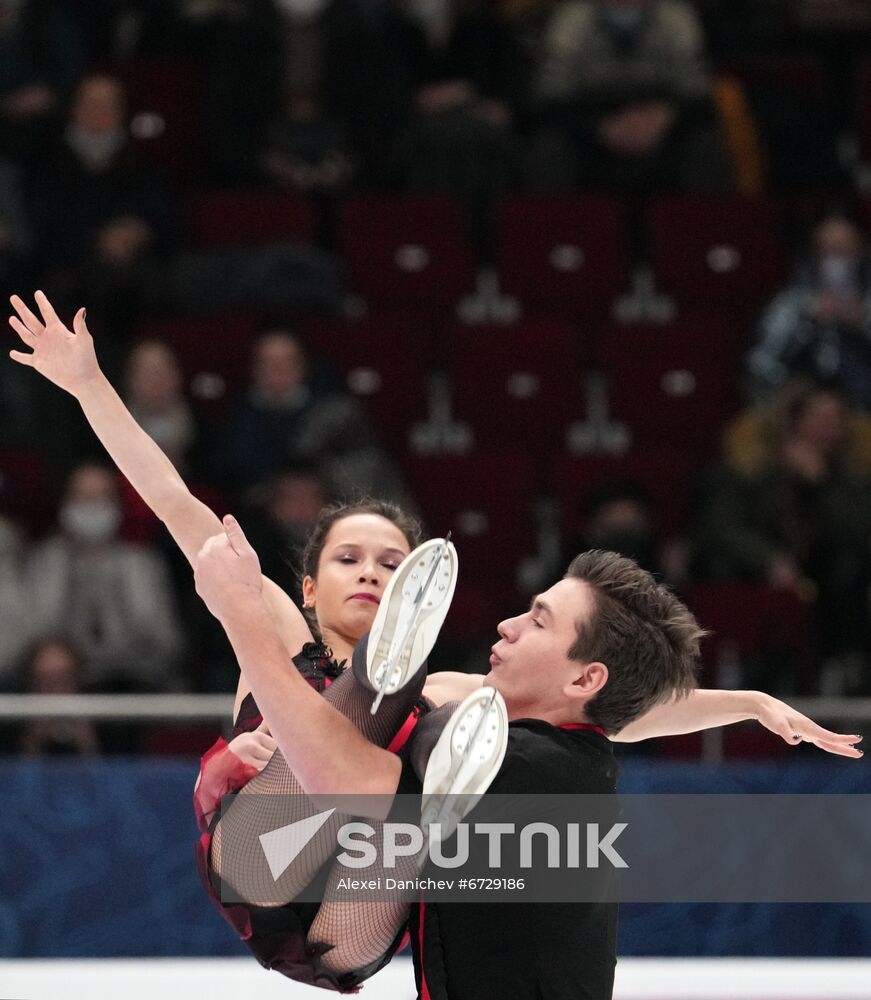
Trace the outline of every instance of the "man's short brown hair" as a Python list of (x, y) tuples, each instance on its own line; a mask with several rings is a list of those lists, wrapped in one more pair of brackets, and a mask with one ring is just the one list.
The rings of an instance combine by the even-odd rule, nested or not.
[(584, 662), (603, 662), (609, 670), (609, 676), (604, 688), (584, 707), (588, 718), (612, 735), (659, 703), (673, 696), (683, 696), (696, 687), (700, 638), (705, 634), (690, 611), (673, 593), (630, 559), (611, 552), (592, 550), (579, 555), (570, 564), (565, 577), (584, 580), (593, 590), (594, 606), (588, 622), (576, 622), (577, 638), (568, 651), (569, 658)]

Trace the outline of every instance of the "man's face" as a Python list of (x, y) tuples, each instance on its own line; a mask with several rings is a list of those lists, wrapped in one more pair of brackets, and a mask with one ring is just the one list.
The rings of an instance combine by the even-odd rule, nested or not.
[(588, 583), (577, 579), (563, 579), (533, 600), (530, 610), (516, 617), (507, 619), (499, 624), (500, 641), (493, 646), (487, 683), (500, 691), (505, 699), (511, 718), (542, 718), (552, 722), (572, 722), (582, 708), (581, 699), (585, 694), (590, 696), (601, 687), (607, 677), (591, 679), (595, 690), (579, 679), (588, 672), (586, 665), (569, 658), (568, 651), (577, 639), (577, 626), (583, 627), (589, 621), (594, 605), (594, 595)]

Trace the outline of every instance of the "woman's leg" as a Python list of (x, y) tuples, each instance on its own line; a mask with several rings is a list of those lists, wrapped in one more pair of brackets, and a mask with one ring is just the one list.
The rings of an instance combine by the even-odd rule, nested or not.
[[(457, 560), (455, 548), (447, 541), (438, 539), (424, 543), (400, 565), (385, 591), (371, 631), (355, 648), (350, 667), (325, 692), (323, 696), (373, 743), (386, 748), (410, 714), (422, 691), (426, 675), (425, 662), (449, 607), (456, 580)], [(210, 856), (211, 869), (233, 893), (233, 900), (274, 906), (283, 905), (297, 897), (335, 850), (337, 829), (350, 817), (334, 812), (304, 846), (286, 870), (273, 875), (260, 839), (263, 835), (316, 815), (323, 810), (309, 800), (281, 754), (276, 753), (261, 773), (251, 780), (224, 812), (214, 831)], [(386, 669), (389, 664), (388, 688), (392, 693), (383, 698), (373, 688)], [(324, 754), (330, 754), (329, 733), (324, 734)]]
[[(416, 725), (408, 745), (409, 760), (424, 789), (422, 822), (439, 821), (449, 837), (456, 823), (473, 808), (501, 766), (507, 744), (508, 723), (504, 703), (490, 688), (483, 688), (460, 702), (449, 702), (424, 714)], [(407, 918), (409, 907), (420, 895), (406, 890), (379, 891), (377, 900), (360, 900), (359, 893), (342, 888), (342, 879), (348, 878), (348, 869), (335, 860), (331, 867), (322, 902), (309, 931), (308, 942), (323, 951), (321, 961), (325, 968), (337, 975), (376, 966), (393, 946)], [(366, 880), (393, 878), (400, 884), (412, 882), (419, 876), (427, 855), (399, 856), (392, 868), (368, 867), (365, 873)], [(376, 848), (378, 858), (383, 858), (383, 824), (371, 823), (376, 835), (369, 840)]]
[[(341, 888), (341, 880), (348, 877), (348, 868), (334, 860), (324, 892), (324, 898), (309, 932), (308, 941), (319, 948), (329, 948), (320, 958), (325, 968), (338, 975), (362, 969), (378, 961), (392, 947), (408, 918), (408, 910), (416, 895), (403, 890), (379, 893), (379, 900), (360, 900), (358, 893)], [(451, 702), (425, 713), (415, 727), (409, 746), (409, 758), (419, 779), (423, 780), (430, 752), (459, 703)], [(420, 873), (419, 858), (400, 856), (389, 871), (379, 867), (366, 870), (365, 876), (367, 880), (390, 877), (400, 881), (414, 880)], [(383, 823), (369, 822), (376, 833), (370, 840), (377, 852), (376, 857), (383, 858)]]
[[(335, 811), (279, 878), (274, 878), (259, 839), (264, 834), (315, 815), (324, 810), (309, 800), (280, 751), (276, 751), (266, 767), (242, 788), (228, 808), (224, 809), (214, 831), (210, 859), (212, 870), (233, 894), (233, 898), (268, 906), (282, 905), (294, 899), (311, 881), (336, 847), (336, 831), (350, 817)], [(365, 681), (365, 639), (355, 651), (351, 666), (325, 690), (323, 696), (358, 727), (363, 735), (378, 746), (387, 747), (408, 717), (421, 694), (426, 677), (425, 665), (421, 667), (411, 681), (393, 695), (384, 698), (376, 715), (370, 712), (376, 694)], [(327, 742), (323, 753), (331, 753)]]

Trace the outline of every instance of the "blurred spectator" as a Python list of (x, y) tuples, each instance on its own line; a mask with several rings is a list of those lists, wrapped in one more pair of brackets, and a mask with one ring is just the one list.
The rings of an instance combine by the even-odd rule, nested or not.
[(259, 153), (261, 169), (266, 178), (279, 187), (320, 194), (337, 194), (350, 184), (355, 172), (355, 165), (342, 124), (326, 114), (318, 90), (291, 90), (279, 114), (269, 124), (265, 147)]
[[(256, 154), (267, 124), (276, 111), (282, 84), (282, 38), (279, 5), (271, 0), (174, 0), (172, 25), (163, 25), (164, 45), (167, 34), (172, 36), (171, 44), (178, 54), (196, 62), (202, 87), (201, 104), (205, 131), (208, 180), (221, 184), (250, 182), (256, 175)], [(145, 40), (152, 35), (152, 44), (157, 31), (151, 30)]]
[[(81, 80), (71, 102), (69, 121), (54, 150), (33, 179), (30, 200), (42, 258), (55, 305), (71, 312), (87, 301), (97, 324), (112, 335), (101, 345), (101, 359), (117, 362), (119, 340), (124, 337), (144, 304), (157, 300), (160, 292), (158, 261), (173, 241), (175, 225), (174, 207), (155, 172), (139, 163), (128, 140), (124, 87), (120, 80), (108, 74), (90, 74)], [(109, 352), (114, 345), (115, 359)]]
[(85, 43), (74, 5), (58, 0), (0, 0), (0, 153), (27, 163), (45, 151), (56, 112), (85, 65)]
[(315, 466), (300, 463), (280, 469), (256, 491), (255, 504), (245, 520), (246, 534), (260, 557), (262, 572), (290, 594), (298, 594), (300, 582), (297, 575), (300, 554), (307, 541), (320, 511), (327, 501), (326, 485)]
[(830, 662), (866, 666), (869, 636), (869, 587), (871, 572), (871, 418), (851, 408), (839, 388), (792, 383), (770, 405), (757, 407), (738, 417), (726, 431), (724, 462), (712, 475), (700, 503), (695, 552), (695, 569), (702, 579), (763, 582), (792, 589), (809, 599), (815, 597), (821, 656)]
[(410, 191), (450, 193), (463, 200), (469, 211), (474, 236), (486, 251), (489, 247), (489, 226), (493, 203), (512, 187), (517, 167), (516, 143), (514, 129), (515, 80), (518, 74), (519, 50), (509, 25), (493, 5), (480, 0), (445, 0), (432, 6), (427, 35), (428, 48), (422, 70), (422, 87), (417, 91), (415, 111), (400, 141), (404, 184)]
[(545, 39), (533, 95), (541, 125), (531, 137), (527, 170), (529, 186), (542, 190), (568, 190), (582, 186), (641, 193), (662, 190), (724, 190), (732, 184), (729, 163), (715, 121), (711, 101), (711, 82), (706, 66), (701, 25), (691, 5), (681, 0), (570, 0), (555, 8)]
[(179, 687), (179, 680), (174, 668), (183, 642), (165, 563), (155, 552), (118, 540), (121, 516), (115, 473), (97, 465), (82, 465), (71, 474), (59, 513), (59, 532), (34, 547), (26, 568), (28, 609), (27, 620), (33, 634), (59, 631), (69, 636), (83, 653), (87, 670), (86, 683), (107, 690), (130, 688), (148, 690)]
[[(44, 638), (37, 642), (23, 664), (21, 688), (23, 692), (50, 695), (82, 694), (83, 669), (81, 660), (71, 645), (61, 638)], [(94, 754), (99, 752), (99, 742), (94, 725), (89, 719), (34, 719), (23, 724), (19, 745), (21, 752), (30, 755), (45, 755)]]
[(228, 424), (222, 448), (216, 457), (232, 486), (247, 490), (288, 462), (303, 460), (315, 464), (325, 479), (331, 496), (348, 497), (361, 492), (403, 501), (407, 499), (398, 472), (378, 442), (371, 424), (356, 399), (333, 388), (310, 368), (301, 342), (286, 330), (274, 330), (261, 335), (253, 349), (250, 387)]
[(792, 376), (803, 375), (822, 380), (837, 379), (842, 383), (851, 402), (871, 411), (871, 262), (865, 237), (854, 221), (835, 212), (824, 218), (814, 229), (810, 255), (799, 263), (791, 283), (774, 298), (762, 316), (758, 343), (749, 355), (747, 364), (751, 381), (751, 391), (755, 400), (763, 400)]
[(22, 532), (12, 520), (0, 515), (0, 689), (8, 689), (20, 656), (30, 640), (28, 605), (24, 586), (23, 561), (25, 548)]
[(397, 141), (414, 112), (414, 98), (426, 65), (427, 41), (424, 29), (413, 15), (408, 0), (332, 0), (323, 11), (321, 92), (326, 113), (341, 120), (348, 131), (359, 165), (359, 182), (374, 187), (399, 187), (403, 184), (402, 165), (397, 156)]
[(580, 552), (591, 548), (613, 551), (634, 559), (643, 567), (674, 588), (680, 588), (686, 584), (688, 576), (688, 551), (685, 539), (664, 537), (657, 525), (651, 497), (643, 484), (630, 480), (611, 482), (595, 491), (585, 503), (585, 522), (582, 534), (572, 539), (565, 545), (560, 565), (565, 566)]
[(126, 405), (137, 422), (165, 453), (176, 468), (184, 475), (190, 470), (190, 455), (196, 443), (197, 429), (193, 412), (183, 393), (181, 369), (178, 358), (170, 346), (158, 341), (142, 341), (134, 347), (127, 358), (124, 396)]

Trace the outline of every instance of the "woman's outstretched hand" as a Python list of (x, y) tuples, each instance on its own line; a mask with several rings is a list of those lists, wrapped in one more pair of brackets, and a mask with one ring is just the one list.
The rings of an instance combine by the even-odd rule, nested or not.
[(10, 357), (18, 363), (34, 368), (47, 379), (75, 396), (92, 379), (100, 374), (92, 337), (85, 324), (85, 308), (79, 309), (73, 321), (73, 332), (64, 326), (44, 293), (37, 291), (34, 298), (42, 319), (35, 315), (19, 296), (12, 296), (10, 302), (17, 315), (9, 317), (10, 325), (30, 352), (10, 350)]

